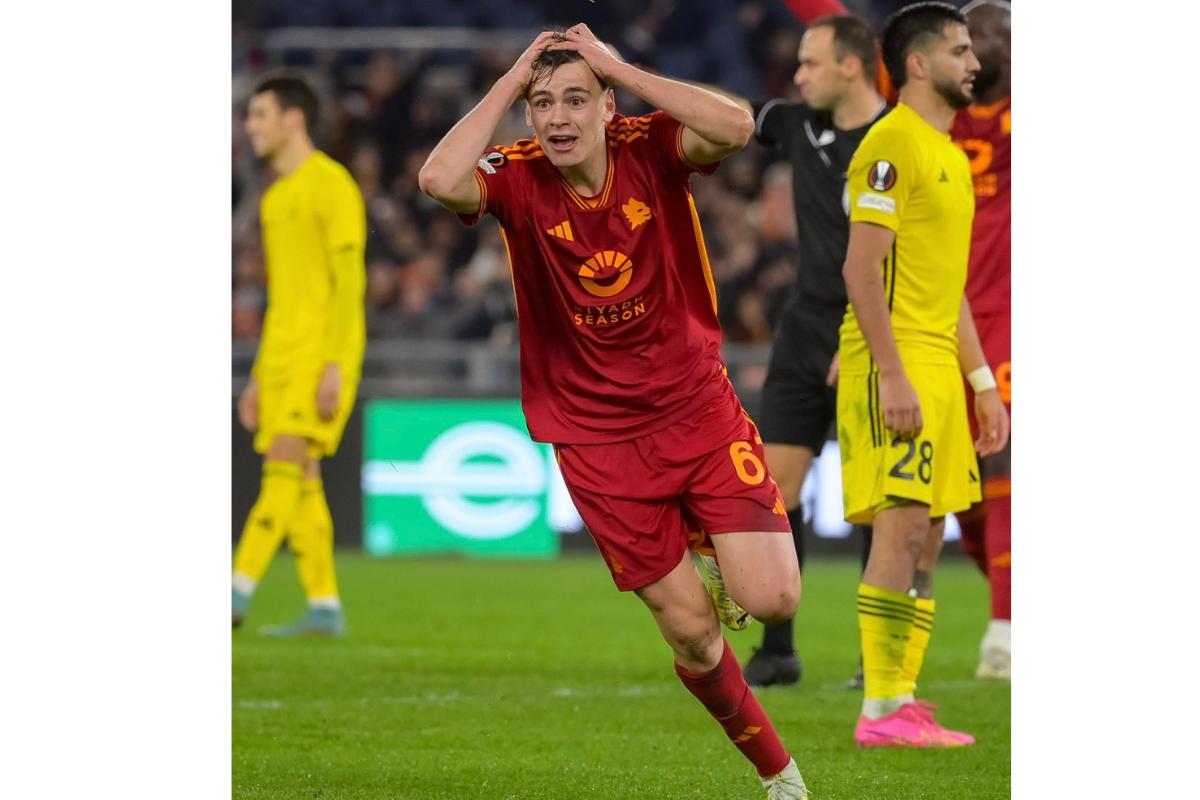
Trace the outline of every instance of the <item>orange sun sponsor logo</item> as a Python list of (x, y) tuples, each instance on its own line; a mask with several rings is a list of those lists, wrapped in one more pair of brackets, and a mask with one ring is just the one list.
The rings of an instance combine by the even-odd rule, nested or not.
[(651, 209), (644, 203), (631, 196), (628, 200), (621, 208), (632, 230), (649, 221), (652, 217)]
[(623, 254), (609, 249), (597, 253), (580, 266), (578, 275), (581, 284), (588, 293), (598, 297), (610, 297), (617, 294), (627, 287), (632, 278), (632, 262)]

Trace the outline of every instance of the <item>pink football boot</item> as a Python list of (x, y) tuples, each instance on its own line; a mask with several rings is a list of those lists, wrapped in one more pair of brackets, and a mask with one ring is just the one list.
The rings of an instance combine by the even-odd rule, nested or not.
[(921, 701), (903, 705), (890, 715), (874, 720), (860, 715), (855, 731), (855, 743), (860, 747), (958, 747), (973, 744), (976, 740), (968, 734), (945, 729), (933, 719), (934, 705)]

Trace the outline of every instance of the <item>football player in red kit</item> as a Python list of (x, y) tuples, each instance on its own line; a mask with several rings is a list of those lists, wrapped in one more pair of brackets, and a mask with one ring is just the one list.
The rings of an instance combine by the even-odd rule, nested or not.
[[(421, 189), (470, 224), (491, 213), (500, 223), (512, 268), (520, 337), (523, 410), (533, 439), (553, 443), (565, 482), (619, 589), (636, 592), (648, 608), (674, 654), (676, 674), (756, 769), (771, 799), (807, 797), (799, 771), (748, 685), (688, 551), (689, 532), (706, 534), (718, 554), (728, 594), (755, 617), (769, 623), (792, 617), (799, 599), (799, 573), (782, 498), (764, 463), (762, 441), (724, 374), (712, 276), (690, 187), (690, 173), (710, 174), (723, 158), (743, 147), (755, 130), (751, 115), (719, 94), (642, 71), (619, 60), (582, 24), (561, 33), (543, 32), (476, 106), (441, 140), (418, 175)], [(522, 100), (535, 139), (487, 149), (498, 123), (515, 101)], [(660, 111), (634, 119), (616, 114), (613, 86), (629, 91)]]
[[(1001, 0), (977, 0), (962, 8), (981, 69), (975, 80), (975, 103), (958, 113), (951, 130), (952, 139), (968, 156), (974, 183), (976, 207), (966, 291), (988, 363), (995, 365), (995, 381), (1011, 416), (1010, 264), (1011, 260), (1010, 218), (1011, 208), (1010, 137), (1011, 127), (1010, 66), (1010, 4)], [(982, 458), (984, 503), (960, 515), (963, 548), (971, 555), (989, 580), (991, 592), (991, 619), (981, 645), (981, 658), (975, 675), (981, 678), (1002, 679), (1011, 678), (1011, 541), (1010, 442), (1002, 452)], [(974, 402), (968, 385), (968, 402)]]

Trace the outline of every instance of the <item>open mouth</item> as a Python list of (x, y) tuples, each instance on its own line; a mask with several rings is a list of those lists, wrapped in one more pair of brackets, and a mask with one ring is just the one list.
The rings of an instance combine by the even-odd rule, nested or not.
[(552, 135), (547, 138), (551, 148), (557, 152), (567, 152), (573, 149), (577, 141), (578, 137), (569, 135)]

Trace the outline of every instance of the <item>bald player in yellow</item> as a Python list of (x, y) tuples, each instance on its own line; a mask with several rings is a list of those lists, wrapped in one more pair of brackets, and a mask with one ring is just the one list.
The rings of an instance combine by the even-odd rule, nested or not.
[(318, 107), (315, 92), (300, 78), (276, 77), (258, 84), (249, 105), (246, 129), (256, 155), (268, 159), (278, 177), (261, 199), (261, 225), (268, 280), (268, 300), (262, 337), (249, 383), (238, 402), (239, 419), (255, 435), (254, 448), (265, 455), (260, 495), (247, 520), (235, 554), (233, 580), (233, 626), (238, 626), (246, 614), (253, 591), (286, 534), (293, 552), (309, 606), (304, 616), (292, 625), (264, 627), (261, 632), (270, 635), (341, 635), (345, 628), (333, 564), (333, 527), (320, 476), (320, 459), (335, 453), (353, 405), (365, 346), (364, 306), (366, 217), (361, 193), (346, 169), (313, 146), (310, 133), (316, 122)]
[[(932, 573), (941, 549), (945, 514), (966, 509), (981, 498), (977, 456), (999, 451), (1008, 439), (1008, 420), (978, 338), (964, 292), (974, 206), (972, 178), (966, 158), (947, 133), (957, 110), (971, 103), (973, 80), (978, 68), (963, 15), (946, 3), (917, 3), (894, 13), (881, 36), (883, 59), (901, 94), (898, 106), (870, 129), (853, 157), (847, 175), (851, 224), (844, 273), (850, 305), (841, 328), (837, 410), (846, 520), (875, 526), (870, 553), (858, 592), (858, 613), (863, 655), (865, 698), (854, 736), (858, 746), (952, 747), (973, 744), (973, 736), (947, 729), (934, 720), (931, 706), (913, 698), (933, 622)], [(980, 438), (972, 445), (960, 369), (975, 388)]]

